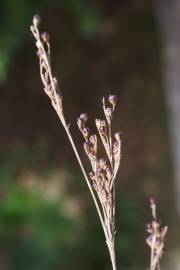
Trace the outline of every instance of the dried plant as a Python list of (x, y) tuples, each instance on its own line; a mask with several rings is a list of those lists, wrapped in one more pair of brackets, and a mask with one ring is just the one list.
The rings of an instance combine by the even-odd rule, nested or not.
[(151, 223), (147, 224), (147, 228), (146, 229), (149, 235), (146, 240), (147, 244), (149, 245), (151, 250), (150, 265), (150, 270), (160, 270), (160, 260), (164, 252), (165, 238), (168, 228), (167, 226), (161, 226), (161, 224), (158, 218), (157, 217), (156, 208), (156, 204), (153, 198), (150, 201), (150, 205), (152, 213), (152, 219)]
[(107, 108), (103, 97), (103, 108), (105, 116), (105, 120), (96, 119), (95, 122), (99, 134), (107, 155), (106, 159), (102, 158), (98, 159), (97, 152), (97, 136), (90, 133), (89, 129), (86, 127), (87, 115), (85, 114), (81, 114), (77, 122), (80, 130), (85, 140), (84, 147), (86, 153), (91, 162), (92, 171), (88, 174), (87, 174), (70, 132), (70, 126), (66, 121), (63, 109), (63, 100), (58, 81), (52, 72), (51, 61), (51, 56), (49, 38), (49, 34), (45, 32), (41, 34), (39, 30), (40, 18), (37, 14), (33, 19), (33, 23), (30, 29), (36, 41), (37, 53), (39, 60), (40, 70), (40, 74), (44, 87), (44, 92), (48, 95), (55, 110), (65, 130), (73, 149), (83, 174), (88, 186), (96, 207), (104, 233), (110, 256), (113, 270), (117, 269), (116, 263), (114, 238), (115, 236), (115, 179), (120, 164), (121, 148), (121, 134), (117, 133), (114, 135), (114, 139), (112, 138), (111, 123), (116, 104), (116, 99), (115, 95), (110, 95), (108, 99), (109, 104)]
[[(89, 129), (86, 125), (88, 117), (85, 113), (81, 114), (77, 121), (78, 126), (83, 136), (85, 141), (83, 146), (86, 154), (90, 161), (91, 166), (91, 170), (89, 174), (87, 174), (70, 131), (70, 126), (66, 121), (63, 109), (63, 98), (60, 90), (58, 81), (52, 72), (50, 47), (49, 38), (49, 34), (45, 32), (41, 34), (39, 30), (40, 22), (40, 18), (37, 14), (33, 19), (33, 23), (30, 29), (36, 41), (37, 53), (39, 60), (40, 70), (40, 74), (44, 87), (44, 92), (48, 95), (55, 110), (65, 130), (83, 174), (91, 194), (97, 210), (104, 233), (110, 256), (113, 270), (117, 270), (115, 251), (115, 179), (120, 165), (121, 151), (121, 132), (117, 132), (112, 137), (112, 121), (113, 115), (116, 105), (116, 95), (109, 95), (108, 100), (102, 99), (103, 110), (104, 114), (104, 119), (95, 119), (95, 123), (101, 141), (104, 147), (106, 155), (106, 158), (98, 158), (98, 140), (96, 135), (91, 133)], [(160, 259), (163, 253), (165, 236), (167, 232), (167, 226), (162, 227), (156, 215), (156, 205), (153, 199), (151, 199), (150, 204), (152, 212), (152, 222), (147, 225), (147, 232), (150, 234), (146, 240), (151, 249), (150, 270), (160, 270)]]

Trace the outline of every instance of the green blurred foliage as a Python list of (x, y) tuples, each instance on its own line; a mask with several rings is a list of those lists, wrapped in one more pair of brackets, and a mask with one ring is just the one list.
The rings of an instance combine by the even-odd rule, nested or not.
[(117, 223), (119, 223), (116, 243), (117, 251), (117, 255), (118, 253), (117, 260), (120, 267), (122, 265), (124, 270), (130, 270), (143, 269), (145, 265), (145, 261), (142, 257), (142, 253), (137, 246), (141, 245), (141, 238), (144, 233), (145, 227), (144, 223), (142, 216), (142, 210), (140, 206), (140, 203), (136, 196), (131, 195), (130, 197), (129, 194), (130, 193), (121, 191), (117, 198)]
[(26, 1), (24, 0), (2, 0), (0, 3), (1, 14), (0, 35), (0, 78), (1, 80), (5, 78), (6, 72), (9, 62), (12, 57), (18, 46), (25, 38), (25, 34), (27, 31), (30, 20), (35, 11), (37, 11), (41, 8), (49, 5), (51, 1), (45, 0), (46, 1), (39, 0), (35, 1), (31, 0)]
[(4, 160), (3, 165), (0, 169), (0, 188), (1, 192), (0, 196), (0, 251), (6, 253), (10, 264), (10, 269), (15, 269), (30, 270), (53, 269), (56, 265), (63, 266), (67, 251), (71, 249), (75, 243), (72, 239), (75, 239), (76, 225), (68, 217), (62, 205), (61, 201), (53, 202), (44, 197), (44, 195), (34, 189), (30, 190), (27, 190), (16, 181), (21, 168), (33, 157), (29, 154), (33, 152), (24, 147), (20, 147), (20, 149), (12, 150), (8, 153), (8, 159)]
[[(67, 182), (67, 187), (69, 191), (68, 197), (74, 193), (82, 199), (88, 198), (86, 211), (83, 218), (79, 220), (69, 218), (63, 205), (66, 194), (62, 198), (55, 202), (49, 200), (35, 188), (28, 190), (17, 181), (22, 168), (27, 168), (28, 164), (31, 170), (37, 170), (39, 161), (42, 161), (42, 156), (38, 157), (38, 153), (31, 147), (20, 146), (12, 149), (2, 161), (2, 166), (0, 170), (0, 253), (4, 254), (9, 264), (9, 269), (16, 270), (38, 270), (67, 269), (71, 270), (80, 269), (84, 269), (88, 270), (95, 269), (111, 269), (108, 252), (105, 244), (105, 240), (95, 208), (92, 202), (87, 188), (80, 175), (72, 171), (72, 181)], [(117, 191), (117, 261), (122, 270), (138, 269), (142, 266), (139, 261), (142, 263), (141, 256), (137, 247), (138, 240), (138, 236), (144, 224), (141, 224), (142, 217), (140, 211), (136, 198), (129, 198), (129, 195), (122, 191)], [(34, 157), (36, 161), (36, 167), (32, 162)], [(51, 165), (49, 165), (49, 170), (52, 170)]]
[(97, 25), (99, 21), (101, 16), (101, 12), (100, 11), (96, 5), (93, 5), (93, 1), (92, 0), (90, 4), (90, 1), (84, 0), (79, 0), (75, 1), (73, 0), (69, 0), (67, 1), (63, 1), (63, 5), (64, 5), (68, 13), (71, 12), (71, 13), (74, 18), (74, 20), (80, 33), (87, 37), (93, 35), (96, 31)]
[(17, 187), (12, 188), (4, 197), (1, 201), (0, 210), (0, 236), (1, 248), (5, 249), (9, 253), (9, 258), (13, 266), (12, 269), (51, 269), (54, 264), (63, 262), (64, 253), (68, 242), (71, 243), (73, 237), (71, 237), (73, 230), (71, 223), (58, 205), (55, 205), (43, 199), (41, 194), (35, 194), (35, 192), (27, 192)]
[[(118, 269), (129, 270), (138, 270), (144, 268), (145, 261), (142, 257), (142, 251), (141, 254), (138, 245), (140, 244), (139, 235), (143, 236), (142, 235), (142, 228), (144, 231), (144, 224), (140, 222), (142, 222), (142, 217), (141, 210), (136, 199), (134, 198), (129, 198), (128, 193), (121, 191), (117, 193), (116, 224), (116, 251), (117, 263)], [(111, 268), (108, 251), (105, 242), (104, 236), (101, 229), (99, 220), (96, 212), (94, 207), (94, 209), (90, 208), (86, 213), (86, 224), (85, 231), (83, 235), (83, 240), (81, 243), (81, 248), (84, 252), (84, 259), (87, 270), (94, 269), (99, 269), (110, 270)]]
[(95, 32), (97, 24), (99, 19), (100, 13), (97, 7), (85, 0), (66, 0), (68, 1), (60, 0), (62, 1), (54, 0), (1, 0), (0, 3), (0, 81), (5, 80), (8, 66), (12, 58), (18, 47), (30, 34), (28, 30), (31, 23), (32, 17), (36, 14), (42, 14), (46, 10), (54, 7), (58, 5), (66, 12), (71, 15), (73, 19), (77, 29), (80, 33), (86, 36), (90, 36)]

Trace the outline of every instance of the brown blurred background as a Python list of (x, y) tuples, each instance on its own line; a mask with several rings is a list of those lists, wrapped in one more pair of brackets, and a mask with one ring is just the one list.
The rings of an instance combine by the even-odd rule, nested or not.
[(145, 242), (146, 234), (144, 225), (150, 221), (149, 197), (155, 197), (158, 204), (158, 212), (163, 224), (167, 224), (169, 229), (163, 261), (164, 269), (179, 269), (180, 258), (178, 230), (179, 226), (180, 166), (180, 141), (179, 99), (180, 49), (178, 15), (180, 11), (178, 0), (170, 1), (163, 0), (155, 2), (139, 0), (116, 1), (100, 0), (69, 0), (65, 1), (47, 0), (1, 0), (0, 7), (0, 187), (0, 270), (15, 270), (96, 269), (107, 270), (111, 268), (100, 225), (89, 193), (64, 131), (44, 92), (40, 79), (34, 41), (29, 29), (34, 14), (39, 14), (42, 19), (42, 28), (50, 32), (53, 64), (54, 72), (59, 80), (63, 96), (66, 117), (71, 124), (71, 130), (88, 169), (88, 161), (82, 149), (82, 139), (75, 122), (81, 112), (88, 112), (92, 129), (94, 119), (102, 114), (101, 97), (114, 93), (118, 98), (118, 104), (114, 120), (114, 130), (121, 130), (123, 134), (122, 160), (117, 182), (117, 247), (118, 269), (126, 270), (147, 269), (149, 264), (149, 250)]

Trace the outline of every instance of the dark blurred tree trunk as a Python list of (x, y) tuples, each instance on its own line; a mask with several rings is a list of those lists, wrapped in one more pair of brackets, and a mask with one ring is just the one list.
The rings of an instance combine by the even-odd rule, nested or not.
[(167, 106), (169, 110), (169, 122), (171, 134), (172, 147), (173, 151), (173, 156), (175, 179), (175, 186), (177, 194), (176, 198), (177, 208), (178, 213), (180, 216), (180, 0), (158, 0), (157, 3), (157, 13), (159, 21), (160, 29), (162, 33), (163, 51), (163, 75)]
[[(159, 0), (155, 2), (155, 11), (159, 24), (160, 31), (162, 43), (162, 71), (164, 83), (166, 103), (168, 108), (168, 117), (170, 133), (172, 153), (174, 170), (175, 190), (176, 194), (176, 210), (180, 218), (180, 0)], [(171, 268), (167, 268), (172, 270), (180, 269), (179, 247), (177, 247), (179, 243), (178, 239), (176, 239), (176, 248), (171, 252), (172, 256), (171, 264)], [(178, 225), (179, 221), (176, 221), (176, 228)], [(177, 235), (174, 237), (179, 238)]]

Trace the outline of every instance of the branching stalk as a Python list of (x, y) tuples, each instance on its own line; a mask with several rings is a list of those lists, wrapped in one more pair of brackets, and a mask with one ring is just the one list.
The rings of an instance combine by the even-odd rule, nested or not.
[(85, 140), (84, 147), (86, 153), (90, 161), (92, 168), (92, 170), (88, 176), (85, 169), (70, 131), (69, 124), (67, 124), (64, 114), (62, 96), (57, 79), (53, 76), (51, 64), (50, 46), (49, 39), (49, 34), (45, 32), (41, 34), (39, 30), (40, 18), (37, 14), (33, 19), (33, 23), (30, 29), (36, 41), (37, 53), (39, 60), (40, 70), (40, 74), (44, 87), (44, 92), (48, 95), (55, 110), (65, 130), (74, 152), (89, 189), (99, 216), (106, 240), (111, 260), (113, 270), (117, 270), (115, 254), (115, 246), (114, 242), (115, 230), (115, 190), (114, 181), (120, 164), (121, 146), (121, 142), (120, 133), (116, 133), (114, 143), (112, 138), (111, 125), (112, 118), (116, 103), (116, 98), (113, 94), (108, 97), (109, 107), (105, 107), (105, 100), (103, 97), (103, 107), (105, 116), (105, 120), (96, 120), (96, 125), (102, 142), (107, 153), (108, 161), (102, 158), (98, 160), (97, 153), (97, 139), (96, 135), (91, 135), (88, 128), (85, 126), (87, 118), (86, 114), (82, 114), (78, 119), (78, 126)]
[[(44, 87), (44, 92), (48, 95), (55, 110), (65, 130), (78, 162), (93, 199), (104, 233), (110, 257), (113, 270), (117, 270), (115, 247), (115, 180), (120, 165), (121, 153), (121, 132), (115, 133), (113, 139), (112, 126), (113, 115), (116, 105), (116, 95), (109, 95), (108, 99), (103, 98), (102, 103), (103, 103), (104, 119), (95, 119), (95, 122), (100, 139), (101, 142), (105, 149), (106, 157), (104, 158), (99, 158), (97, 150), (98, 148), (98, 143), (97, 136), (91, 133), (89, 129), (86, 125), (88, 117), (85, 113), (80, 115), (77, 121), (78, 127), (84, 138), (84, 149), (86, 154), (89, 159), (91, 166), (91, 170), (89, 174), (87, 174), (70, 131), (70, 126), (66, 121), (63, 109), (63, 103), (62, 96), (57, 79), (53, 76), (51, 64), (50, 46), (49, 39), (49, 34), (45, 32), (41, 34), (39, 30), (40, 18), (37, 14), (33, 19), (33, 23), (30, 29), (36, 41), (37, 53), (39, 60), (40, 70), (40, 74)], [(149, 270), (160, 270), (160, 260), (163, 254), (165, 238), (167, 231), (167, 226), (162, 227), (157, 217), (155, 200), (151, 199), (150, 201), (150, 205), (152, 213), (152, 222), (147, 225), (147, 231), (149, 235), (146, 240), (151, 249), (150, 264)]]
[(146, 241), (149, 246), (151, 250), (150, 261), (150, 266), (149, 270), (160, 270), (160, 260), (164, 252), (165, 238), (165, 237), (167, 233), (168, 227), (166, 226), (163, 227), (157, 217), (156, 208), (156, 204), (153, 198), (150, 201), (150, 205), (152, 213), (152, 219), (151, 223), (147, 224), (147, 228), (146, 229), (149, 235), (146, 240)]

